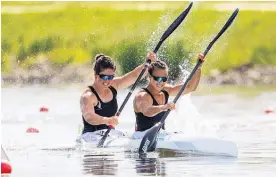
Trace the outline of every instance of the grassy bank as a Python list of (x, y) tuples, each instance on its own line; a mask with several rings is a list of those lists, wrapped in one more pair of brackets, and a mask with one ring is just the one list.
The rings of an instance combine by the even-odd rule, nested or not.
[(207, 95), (214, 94), (212, 95), (227, 94), (235, 94), (239, 96), (245, 97), (249, 97), (249, 98), (258, 96), (263, 93), (268, 92), (276, 92), (276, 88), (273, 86), (256, 86), (252, 88), (253, 87), (241, 86), (233, 86), (235, 85), (229, 86), (215, 86), (203, 85), (201, 84), (193, 94), (196, 95)]
[[(121, 73), (125, 73), (143, 61), (147, 51), (152, 50), (163, 32), (179, 13), (187, 7), (187, 2), (183, 2), (183, 6), (178, 2), (169, 4), (168, 9), (156, 9), (144, 10), (140, 8), (135, 9), (126, 7), (125, 10), (118, 8), (112, 8), (98, 2), (88, 4), (84, 3), (68, 3), (52, 11), (46, 12), (37, 12), (17, 14), (2, 13), (2, 41), (1, 45), (2, 55), (2, 72), (9, 72), (12, 67), (13, 56), (17, 56), (15, 60), (19, 62), (21, 66), (27, 68), (37, 61), (37, 55), (45, 55), (51, 62), (53, 66), (62, 66), (70, 64), (85, 64), (93, 62), (93, 57), (99, 52), (104, 53), (116, 59), (119, 64), (121, 69)], [(226, 34), (216, 44), (208, 55), (204, 70), (205, 74), (216, 68), (222, 71), (248, 63), (259, 64), (269, 64), (276, 65), (276, 61), (273, 57), (276, 53), (276, 31), (274, 27), (276, 26), (276, 11), (240, 11), (236, 20)], [(162, 60), (167, 61), (171, 68), (171, 73), (172, 77), (176, 77), (180, 71), (178, 64), (182, 65), (185, 61), (188, 63), (194, 62), (198, 54), (201, 53), (227, 20), (231, 13), (230, 11), (222, 11), (208, 10), (194, 7), (185, 21), (173, 35), (166, 41), (158, 54)], [(5, 4), (11, 6), (12, 2)], [(40, 3), (35, 3), (36, 7)], [(126, 5), (131, 2), (125, 2)]]

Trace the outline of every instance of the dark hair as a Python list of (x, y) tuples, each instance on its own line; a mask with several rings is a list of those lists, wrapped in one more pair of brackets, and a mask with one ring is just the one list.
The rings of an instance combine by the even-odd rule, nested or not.
[(116, 66), (115, 64), (109, 56), (105, 56), (104, 54), (97, 54), (95, 57), (96, 63), (95, 61), (94, 70), (95, 74), (99, 74), (101, 72), (106, 69), (114, 69), (112, 70), (116, 71)]
[(158, 60), (152, 63), (151, 64), (148, 70), (148, 71), (151, 76), (153, 72), (156, 68), (161, 69), (168, 69), (168, 67), (166, 63), (162, 61)]

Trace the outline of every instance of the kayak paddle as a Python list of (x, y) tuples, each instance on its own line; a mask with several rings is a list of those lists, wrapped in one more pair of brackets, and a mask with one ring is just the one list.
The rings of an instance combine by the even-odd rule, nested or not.
[[(170, 110), (167, 110), (163, 116), (160, 122), (155, 125), (148, 130), (146, 132), (140, 144), (138, 152), (141, 153), (151, 152), (155, 150), (157, 142), (157, 136), (161, 128), (170, 112)], [(196, 71), (201, 65), (204, 61), (204, 59), (207, 54), (213, 45), (217, 40), (228, 28), (230, 26), (237, 15), (239, 11), (238, 7), (233, 13), (226, 23), (220, 31), (212, 41), (210, 42), (208, 46), (205, 50), (203, 54), (199, 55), (197, 64), (195, 66), (191, 73), (184, 84), (183, 85), (176, 96), (173, 101), (173, 103), (176, 103), (179, 98)]]
[[(154, 50), (154, 53), (156, 53), (162, 44), (172, 33), (182, 22), (185, 18), (189, 12), (193, 4), (193, 2), (188, 6), (189, 7), (180, 14), (163, 34), (159, 41)], [(119, 117), (124, 107), (129, 99), (137, 84), (145, 72), (148, 67), (150, 66), (151, 62), (150, 60), (147, 60), (145, 65), (143, 69), (134, 83), (126, 97), (118, 111), (117, 110), (116, 116)], [(104, 135), (99, 142), (97, 146), (98, 147), (103, 147), (103, 145), (109, 133), (113, 127), (113, 126), (110, 125)]]

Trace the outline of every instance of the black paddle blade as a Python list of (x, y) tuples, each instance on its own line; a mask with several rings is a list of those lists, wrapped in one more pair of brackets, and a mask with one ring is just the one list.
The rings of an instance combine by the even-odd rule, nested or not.
[(163, 34), (154, 50), (154, 53), (156, 53), (162, 44), (170, 35), (182, 22), (188, 14), (191, 8), (192, 8), (193, 2), (192, 2), (174, 21), (169, 27)]
[[(189, 12), (193, 4), (194, 3), (190, 3), (190, 4), (186, 10), (180, 14), (180, 16), (175, 20), (174, 21), (164, 33), (156, 46), (154, 50), (154, 53), (157, 53), (158, 50), (162, 44), (172, 33), (181, 23), (185, 18)], [(142, 71), (141, 72), (136, 80), (128, 94), (123, 103), (116, 114), (118, 117), (125, 105), (129, 99), (137, 84), (143, 75), (147, 68), (150, 64), (151, 63), (150, 60), (149, 60)], [(103, 147), (103, 145), (112, 127), (109, 127), (102, 138), (99, 142), (97, 146), (98, 147)]]
[(157, 142), (156, 139), (159, 131), (162, 125), (161, 123), (157, 123), (157, 124), (149, 129), (145, 134), (141, 142), (138, 150), (139, 154), (153, 151), (155, 150)]
[[(139, 153), (145, 153), (150, 151), (154, 151), (156, 147), (156, 143), (157, 139), (156, 138), (159, 131), (161, 127), (165, 121), (170, 112), (170, 110), (167, 110), (163, 116), (160, 122), (153, 127), (148, 130), (145, 134), (140, 144), (139, 151)], [(223, 27), (219, 33), (217, 35), (211, 42), (206, 49), (203, 57), (205, 57), (208, 52), (216, 41), (226, 30), (232, 23), (235, 18), (237, 15), (239, 10), (237, 8)], [(187, 79), (181, 88), (173, 101), (175, 104), (179, 98), (182, 94), (189, 82), (194, 75), (196, 71), (201, 65), (203, 61), (204, 60), (199, 58), (199, 59), (197, 63)]]
[(232, 14), (228, 20), (220, 31), (215, 37), (209, 44), (205, 51), (204, 50), (203, 56), (205, 57), (209, 51), (212, 47), (213, 45), (217, 40), (229, 27), (232, 23), (236, 17), (239, 11), (238, 7)]

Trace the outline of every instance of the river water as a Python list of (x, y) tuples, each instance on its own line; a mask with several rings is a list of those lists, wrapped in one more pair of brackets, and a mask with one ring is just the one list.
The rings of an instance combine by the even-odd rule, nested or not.
[[(195, 156), (180, 154), (156, 152), (145, 158), (139, 158), (136, 153), (125, 152), (121, 151), (100, 153), (97, 149), (82, 151), (75, 148), (75, 140), (80, 133), (81, 123), (81, 117), (79, 107), (79, 98), (82, 88), (76, 87), (61, 88), (35, 87), (11, 88), (2, 88), (1, 97), (2, 144), (6, 149), (13, 168), (12, 177), (74, 177), (97, 176), (160, 176), (230, 176), (271, 177), (276, 175), (276, 113), (264, 114), (264, 109), (270, 106), (275, 106), (276, 92), (263, 93), (256, 97), (246, 98), (234, 94), (195, 96), (191, 95), (182, 98), (177, 105), (177, 110), (171, 113), (166, 122), (168, 130), (179, 131), (184, 131), (187, 135), (214, 136), (232, 141), (237, 144), (239, 151), (238, 158), (203, 156)], [(120, 116), (120, 125), (116, 128), (130, 132), (134, 130), (134, 124), (135, 120), (132, 105), (133, 96)], [(40, 133), (26, 133), (26, 128), (33, 127), (38, 129)], [(124, 100), (127, 91), (119, 93), (119, 105)], [(41, 106), (49, 107), (49, 112), (38, 112)]]

